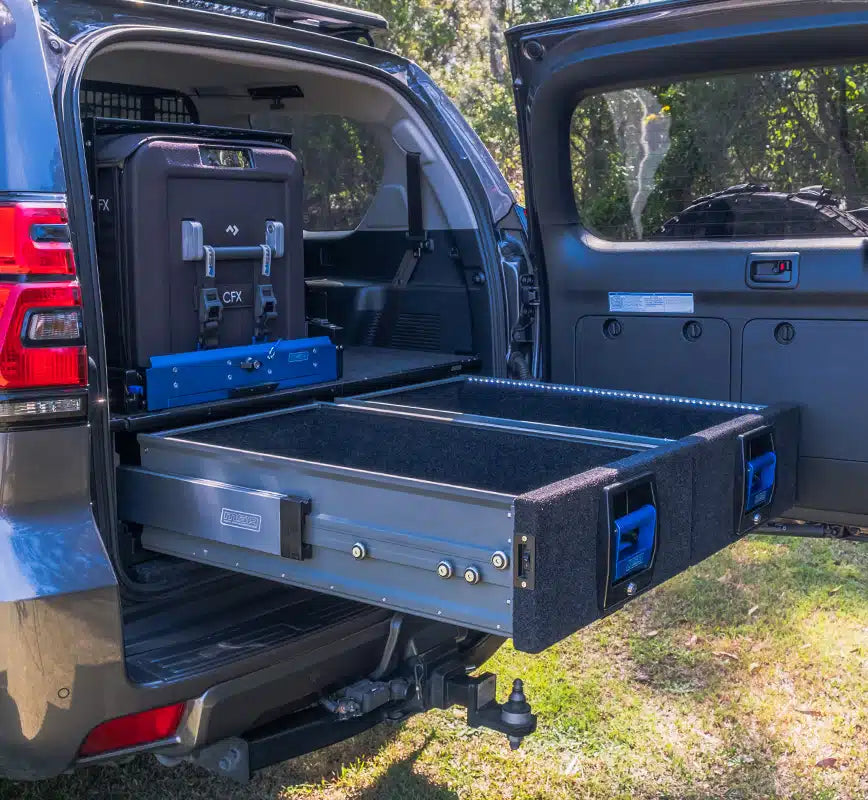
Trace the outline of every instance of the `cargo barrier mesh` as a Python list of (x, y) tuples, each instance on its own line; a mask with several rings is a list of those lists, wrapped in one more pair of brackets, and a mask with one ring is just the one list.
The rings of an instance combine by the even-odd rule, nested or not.
[(190, 97), (174, 90), (90, 81), (84, 81), (81, 90), (81, 112), (83, 118), (92, 117), (117, 118), (121, 119), (180, 123), (198, 123), (199, 119), (197, 111)]

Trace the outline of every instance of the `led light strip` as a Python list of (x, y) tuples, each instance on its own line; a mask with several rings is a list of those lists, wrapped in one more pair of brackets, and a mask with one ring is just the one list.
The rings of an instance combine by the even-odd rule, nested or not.
[(208, 0), (175, 0), (175, 4), (182, 7), (239, 17), (257, 20), (258, 21), (267, 21), (267, 15), (265, 11), (251, 8), (247, 8), (224, 3), (212, 2)]
[(654, 401), (673, 404), (742, 411), (762, 411), (766, 406), (740, 403), (729, 401), (715, 401), (654, 394), (602, 389), (525, 381), (470, 376), (467, 380), (474, 383), (505, 386), (515, 388), (532, 389), (552, 392), (614, 398), (620, 399)]

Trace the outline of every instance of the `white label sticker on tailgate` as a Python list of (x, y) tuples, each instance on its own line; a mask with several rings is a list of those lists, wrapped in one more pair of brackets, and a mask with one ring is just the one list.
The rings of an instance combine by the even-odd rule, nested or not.
[(609, 312), (618, 312), (647, 313), (669, 313), (694, 314), (694, 293), (674, 293), (670, 294), (654, 293), (609, 293)]

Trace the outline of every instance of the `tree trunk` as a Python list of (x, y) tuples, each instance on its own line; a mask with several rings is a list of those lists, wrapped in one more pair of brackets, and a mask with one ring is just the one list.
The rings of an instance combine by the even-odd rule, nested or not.
[(506, 0), (491, 0), (488, 16), (488, 47), (490, 70), (492, 75), (496, 81), (501, 82), (505, 81), (504, 49), (505, 45), (503, 31), (506, 15)]

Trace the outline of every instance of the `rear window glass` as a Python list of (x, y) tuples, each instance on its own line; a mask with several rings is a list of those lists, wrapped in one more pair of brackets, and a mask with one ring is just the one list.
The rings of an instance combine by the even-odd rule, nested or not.
[(846, 65), (710, 77), (667, 84), (624, 89), (585, 98), (573, 112), (570, 140), (573, 180), (578, 211), (586, 228), (600, 237), (616, 241), (672, 239), (764, 239), (788, 237), (868, 236), (868, 65)]
[(293, 149), (304, 167), (304, 228), (309, 231), (345, 231), (355, 229), (364, 217), (381, 183), (384, 167), (383, 152), (375, 137), (365, 126), (345, 117), (334, 115), (298, 115), (292, 117), (289, 128), (292, 132)]

